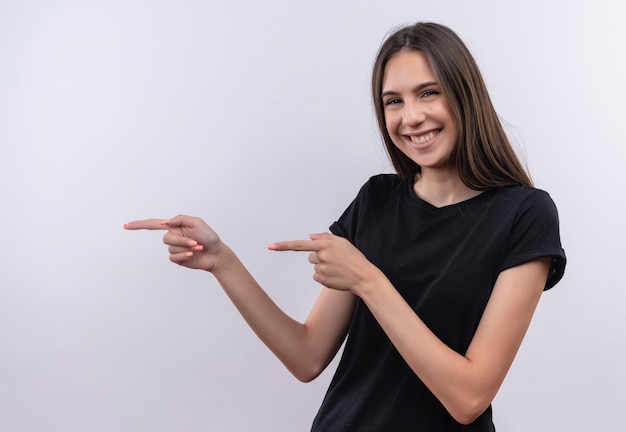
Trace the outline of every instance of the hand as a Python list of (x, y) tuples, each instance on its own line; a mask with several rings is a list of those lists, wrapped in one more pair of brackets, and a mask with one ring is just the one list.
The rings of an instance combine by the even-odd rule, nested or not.
[(278, 251), (310, 251), (309, 260), (314, 266), (313, 280), (329, 288), (342, 291), (349, 291), (355, 294), (368, 283), (374, 282), (375, 276), (382, 274), (361, 252), (346, 239), (329, 233), (310, 234), (310, 240), (300, 240), (280, 242), (269, 245), (268, 249)]
[(154, 219), (141, 220), (130, 222), (124, 225), (124, 229), (131, 230), (166, 230), (162, 240), (168, 247), (170, 255), (170, 261), (189, 268), (202, 269), (213, 272), (217, 264), (219, 255), (224, 248), (219, 236), (200, 218), (180, 215), (168, 220)]

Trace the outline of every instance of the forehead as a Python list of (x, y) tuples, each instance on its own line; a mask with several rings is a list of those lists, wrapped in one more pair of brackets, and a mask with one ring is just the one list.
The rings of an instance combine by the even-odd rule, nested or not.
[(406, 87), (412, 88), (424, 82), (436, 82), (437, 80), (426, 55), (422, 51), (406, 49), (399, 52), (391, 57), (387, 62), (385, 66), (382, 83), (382, 90), (385, 91), (395, 90), (399, 91)]

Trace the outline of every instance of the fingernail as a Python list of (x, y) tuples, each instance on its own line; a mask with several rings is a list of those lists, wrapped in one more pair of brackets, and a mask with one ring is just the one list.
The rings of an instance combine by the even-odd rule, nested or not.
[(275, 244), (271, 244), (267, 246), (268, 250), (270, 250), (274, 251), (278, 250), (277, 246)]
[(123, 227), (123, 229), (127, 229), (127, 224), (124, 224)]
[(197, 241), (193, 240), (190, 240), (189, 243), (189, 247), (193, 247), (197, 246)]
[(202, 245), (198, 245), (194, 247), (194, 250), (197, 251), (201, 251), (203, 250), (203, 246)]
[(193, 252), (187, 252), (186, 255), (187, 257), (191, 257), (193, 256)]

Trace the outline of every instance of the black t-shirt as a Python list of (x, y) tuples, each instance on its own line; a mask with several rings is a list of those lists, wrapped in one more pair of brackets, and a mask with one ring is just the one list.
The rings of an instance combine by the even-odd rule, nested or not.
[[(381, 269), (397, 290), (429, 328), (447, 345), (463, 355), (470, 344), (499, 273), (506, 269), (540, 257), (553, 257), (546, 290), (561, 280), (565, 266), (565, 256), (560, 244), (557, 210), (548, 194), (540, 190), (519, 186), (488, 190), (475, 197), (457, 204), (437, 208), (418, 198), (414, 193), (411, 179), (403, 180), (395, 175), (380, 175), (371, 178), (337, 222), (330, 227), (333, 233), (347, 238), (375, 265)], [(312, 432), (494, 431), (490, 406), (473, 424), (465, 426), (457, 423), (409, 367), (395, 348), (364, 303), (358, 298), (343, 356), (312, 427)]]

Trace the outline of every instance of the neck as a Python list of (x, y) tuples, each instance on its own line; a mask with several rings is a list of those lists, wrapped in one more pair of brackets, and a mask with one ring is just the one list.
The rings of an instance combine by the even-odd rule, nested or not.
[(469, 188), (462, 182), (456, 170), (422, 170), (422, 173), (416, 176), (413, 188), (418, 197), (436, 207), (442, 207), (455, 204), (477, 196), (481, 192)]

